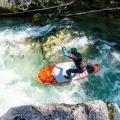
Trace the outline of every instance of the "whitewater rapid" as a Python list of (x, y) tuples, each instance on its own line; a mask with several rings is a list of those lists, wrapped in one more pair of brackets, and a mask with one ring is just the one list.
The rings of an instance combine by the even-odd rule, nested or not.
[[(57, 27), (54, 25), (47, 25), (43, 27), (32, 25), (21, 20), (15, 26), (14, 22), (16, 19), (12, 22), (5, 23), (4, 21), (5, 26), (0, 25), (0, 92), (0, 116), (6, 112), (9, 108), (22, 105), (31, 104), (39, 105), (44, 104), (53, 103), (51, 102), (58, 103), (77, 103), (90, 100), (99, 99), (109, 99), (115, 102), (119, 105), (120, 101), (120, 71), (119, 67), (120, 63), (120, 52), (115, 50), (111, 50), (111, 47), (107, 45), (102, 43), (100, 44), (96, 44), (96, 39), (92, 37), (88, 37), (80, 31), (76, 31), (80, 34), (81, 32), (84, 36), (77, 36), (71, 39), (70, 42), (65, 44), (68, 49), (73, 46), (77, 48), (83, 55), (85, 59), (94, 60), (98, 62), (101, 66), (101, 70), (97, 73), (91, 77), (87, 78), (82, 82), (80, 81), (69, 84), (63, 85), (43, 85), (37, 82), (35, 78), (36, 72), (42, 67), (48, 65), (48, 61), (44, 60), (41, 48), (38, 42), (35, 42), (31, 40), (42, 36), (46, 35)], [(61, 46), (53, 46), (53, 52), (61, 50)], [(26, 39), (30, 40), (29, 42), (26, 42)], [(68, 36), (65, 37), (68, 39)]]

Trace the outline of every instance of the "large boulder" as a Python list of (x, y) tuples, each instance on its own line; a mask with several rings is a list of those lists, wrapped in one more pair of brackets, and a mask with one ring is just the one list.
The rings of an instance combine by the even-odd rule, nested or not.
[(93, 101), (76, 104), (71, 104), (73, 105), (67, 104), (51, 104), (43, 106), (39, 106), (29, 105), (21, 106), (12, 108), (4, 115), (0, 118), (0, 120), (119, 120), (119, 115), (118, 111), (114, 104), (109, 101), (95, 100), (97, 101)]
[(7, 11), (14, 12), (23, 11), (33, 9), (38, 9), (52, 6), (61, 4), (63, 1), (57, 0), (43, 0), (45, 1), (41, 0), (0, 0), (0, 12), (6, 12), (4, 11), (9, 12)]

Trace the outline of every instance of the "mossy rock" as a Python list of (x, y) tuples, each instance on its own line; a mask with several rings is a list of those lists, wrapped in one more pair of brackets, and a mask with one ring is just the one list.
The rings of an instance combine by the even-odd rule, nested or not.
[(114, 120), (114, 107), (112, 103), (110, 104), (108, 110), (109, 108), (109, 116), (110, 120)]
[(0, 13), (5, 13), (10, 12), (9, 8), (5, 7), (7, 8), (1, 7), (0, 8)]
[(41, 24), (40, 25), (44, 24), (44, 23), (48, 17), (45, 13), (45, 15), (43, 14), (37, 13), (33, 15), (33, 22), (37, 24)]

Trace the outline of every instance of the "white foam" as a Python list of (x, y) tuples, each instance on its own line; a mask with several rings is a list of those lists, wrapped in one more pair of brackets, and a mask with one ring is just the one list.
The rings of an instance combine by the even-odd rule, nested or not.
[[(34, 104), (35, 104), (37, 99), (38, 95), (41, 95), (41, 89), (37, 90), (37, 86), (35, 89), (32, 85), (31, 87), (31, 81), (30, 83), (27, 79), (27, 81), (22, 81), (22, 77), (24, 76), (19, 75), (12, 70), (4, 70), (0, 71), (0, 83), (1, 81), (0, 88), (1, 92), (0, 93), (0, 109), (1, 107), (0, 111), (0, 115), (4, 114), (6, 111), (12, 107), (21, 105)], [(34, 94), (36, 94), (37, 97), (34, 98)]]
[(19, 76), (14, 73), (14, 71), (10, 70), (1, 70), (0, 73), (0, 77), (1, 83), (8, 84), (11, 80), (18, 79), (19, 79)]
[[(88, 41), (88, 39), (85, 35), (84, 37), (79, 38), (81, 37), (77, 37), (69, 42), (69, 43), (66, 44), (66, 47), (73, 47), (74, 44), (74, 47), (84, 47), (91, 44), (94, 44), (92, 40), (89, 39)], [(76, 45), (76, 43), (77, 43), (77, 44)]]
[(8, 47), (0, 44), (0, 68), (2, 69), (4, 66), (4, 58), (5, 52), (7, 48)]
[[(38, 54), (33, 48), (32, 50), (30, 45), (24, 45), (23, 41), (24, 41), (25, 38), (30, 37), (34, 37), (41, 36), (50, 32), (55, 26), (48, 25), (44, 27), (26, 26), (22, 26), (10, 28), (6, 29), (7, 30), (0, 31), (0, 60), (1, 58), (0, 65), (0, 83), (1, 81), (0, 88), (1, 92), (0, 93), (0, 116), (6, 112), (9, 109), (16, 106), (30, 104), (34, 104), (38, 105), (43, 104), (47, 104), (52, 102), (61, 103), (74, 103), (76, 102), (78, 98), (74, 98), (74, 94), (75, 94), (79, 91), (79, 87), (75, 88), (76, 87), (74, 84), (74, 89), (71, 89), (72, 85), (68, 85), (67, 87), (61, 86), (59, 88), (55, 86), (50, 86), (46, 87), (42, 86), (43, 87), (39, 86), (39, 83), (34, 86), (35, 85), (32, 85), (33, 80), (35, 82), (37, 81), (32, 77), (35, 76), (36, 68), (36, 67), (40, 66), (37, 61), (39, 61), (43, 58), (42, 57), (40, 53), (40, 50), (38, 50)], [(24, 55), (25, 53), (27, 57), (24, 57), (22, 59), (18, 59), (20, 58), (16, 56), (19, 56)], [(33, 53), (29, 58), (28, 56), (31, 54), (28, 54), (34, 51), (35, 52), (33, 57)], [(81, 87), (81, 90), (84, 97), (86, 96), (84, 92)], [(78, 100), (83, 99), (82, 94)], [(17, 57), (9, 57), (10, 55), (15, 56)], [(39, 62), (39, 64), (43, 64), (41, 61), (41, 63)], [(38, 58), (38, 56), (40, 57), (42, 58)], [(36, 58), (34, 57), (37, 56)]]
[[(74, 46), (74, 47), (78, 48), (82, 47), (86, 47), (91, 44), (91, 45), (95, 43), (93, 41), (89, 39), (88, 41), (88, 39), (85, 35), (84, 37), (77, 37), (73, 39), (69, 42), (65, 44), (66, 48), (70, 48)], [(52, 48), (52, 52), (53, 54), (60, 50), (61, 50), (61, 46), (53, 46)], [(70, 39), (70, 35), (69, 37), (67, 36), (66, 35), (67, 39)]]
[(11, 46), (9, 48), (9, 55), (16, 56), (22, 56), (28, 54), (29, 50), (30, 52), (31, 46), (29, 45), (19, 44), (13, 47), (14, 46)]
[(57, 26), (55, 26), (47, 25), (43, 27), (33, 27), (29, 25), (28, 24), (28, 28), (27, 26), (22, 26), (18, 28), (20, 29), (14, 28), (16, 29), (10, 28), (3, 31), (0, 31), (0, 43), (2, 42), (6, 42), (6, 41), (11, 43), (12, 42), (16, 42), (14, 41), (18, 42), (22, 42), (25, 38), (31, 37), (32, 38), (42, 36), (48, 33), (53, 29)]
[(86, 98), (86, 95), (84, 89), (83, 90), (81, 85), (80, 84), (80, 80), (79, 83), (78, 81), (76, 85), (74, 81), (74, 83), (71, 83), (71, 85), (65, 88), (61, 88), (61, 90), (60, 91), (56, 89), (53, 90), (58, 97), (58, 100), (55, 102), (60, 103), (62, 103), (73, 104), (81, 102), (83, 99), (85, 102)]
[(112, 52), (113, 59), (112, 62), (115, 62), (119, 61), (120, 63), (120, 53), (118, 53), (114, 51), (115, 52)]

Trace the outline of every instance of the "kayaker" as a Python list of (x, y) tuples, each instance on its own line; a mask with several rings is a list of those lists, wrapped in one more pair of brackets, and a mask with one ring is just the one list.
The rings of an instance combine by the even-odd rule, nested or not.
[(77, 68), (78, 69), (70, 69), (66, 70), (67, 76), (66, 75), (64, 76), (66, 79), (70, 79), (71, 75), (71, 73), (80, 73), (84, 72), (84, 65), (82, 63), (82, 56), (79, 52), (78, 53), (76, 48), (71, 48), (70, 51), (67, 51), (66, 47), (64, 46), (62, 46), (62, 52), (64, 56), (72, 59), (75, 64)]

